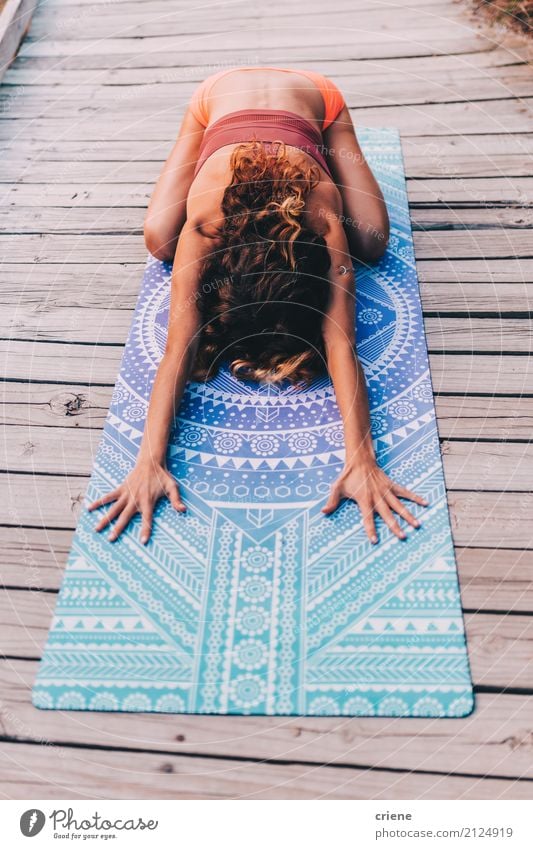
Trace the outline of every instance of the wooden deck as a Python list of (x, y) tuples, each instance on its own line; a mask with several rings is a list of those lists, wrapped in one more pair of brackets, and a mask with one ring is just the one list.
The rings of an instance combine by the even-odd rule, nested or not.
[[(0, 794), (5, 798), (488, 798), (533, 799), (533, 446), (533, 370), (530, 363), (533, 299), (533, 81), (523, 37), (475, 24), (464, 0), (315, 0), (194, 2), (183, 0), (48, 0), (41, 2), (20, 53), (0, 85), (0, 230), (2, 338), (6, 426), (0, 446), (4, 481), (0, 542), (2, 560), (0, 693)], [(398, 126), (402, 134), (434, 386), (477, 702), (477, 712), (465, 719), (242, 718), (42, 712), (30, 706), (30, 689), (53, 610), (66, 556), (104, 420), (146, 257), (141, 232), (145, 205), (194, 86), (208, 73), (229, 65), (262, 63), (312, 67), (333, 77), (346, 94), (356, 125)]]

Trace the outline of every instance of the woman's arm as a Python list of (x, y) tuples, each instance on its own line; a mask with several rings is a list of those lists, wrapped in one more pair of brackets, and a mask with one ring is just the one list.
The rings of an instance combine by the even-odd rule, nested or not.
[(139, 511), (142, 515), (141, 540), (145, 544), (151, 535), (153, 511), (158, 500), (166, 495), (175, 509), (181, 512), (185, 511), (177, 483), (165, 466), (169, 434), (185, 387), (196, 350), (200, 318), (198, 306), (198, 287), (203, 259), (213, 247), (213, 241), (202, 235), (199, 228), (186, 222), (179, 239), (173, 266), (167, 342), (153, 385), (142, 441), (135, 467), (119, 487), (92, 503), (88, 509), (93, 510), (115, 501), (94, 529), (100, 531), (117, 519), (109, 537), (112, 541), (118, 538), (129, 522)]
[(385, 202), (380, 188), (360, 148), (348, 109), (344, 107), (338, 117), (324, 132), (324, 144), (327, 149), (327, 156), (334, 180), (341, 192), (344, 210), (342, 219), (352, 254), (359, 261), (371, 263), (377, 261), (385, 251), (389, 235), (389, 220)]
[(332, 260), (330, 279), (332, 291), (330, 305), (324, 320), (323, 331), (327, 362), (344, 428), (346, 455), (343, 471), (332, 487), (328, 501), (322, 512), (329, 514), (335, 511), (343, 498), (351, 498), (357, 502), (361, 510), (364, 526), (371, 541), (378, 542), (373, 513), (378, 512), (392, 532), (402, 539), (406, 536), (393, 514), (393, 510), (415, 528), (421, 524), (400, 501), (399, 496), (426, 506), (427, 501), (391, 480), (377, 465), (372, 439), (367, 389), (364, 373), (355, 350), (355, 281), (345, 233), (339, 219), (329, 218), (329, 229), (325, 236)]
[(187, 198), (193, 179), (199, 151), (204, 132), (203, 126), (188, 109), (184, 117), (177, 140), (164, 166), (153, 193), (146, 215), (144, 227), (145, 242), (150, 253), (158, 259), (171, 262), (174, 257), (179, 236), (186, 219)]

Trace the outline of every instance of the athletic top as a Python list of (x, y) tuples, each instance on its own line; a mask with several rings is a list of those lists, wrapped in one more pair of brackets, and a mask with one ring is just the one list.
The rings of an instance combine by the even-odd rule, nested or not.
[(289, 111), (277, 110), (240, 110), (228, 114), (207, 127), (200, 147), (195, 172), (195, 176), (207, 159), (217, 150), (223, 146), (256, 140), (262, 142), (271, 147), (279, 141), (308, 153), (331, 177), (331, 173), (324, 155), (324, 147), (321, 134), (311, 122)]
[(208, 126), (209, 120), (208, 101), (211, 95), (212, 88), (216, 82), (224, 76), (237, 71), (260, 70), (277, 71), (281, 73), (296, 73), (312, 81), (321, 92), (324, 104), (324, 118), (322, 126), (322, 130), (326, 129), (338, 116), (345, 104), (343, 96), (337, 86), (328, 78), (320, 74), (308, 70), (255, 66), (237, 67), (223, 70), (208, 77), (195, 91), (190, 102), (190, 108), (195, 117), (204, 127)]

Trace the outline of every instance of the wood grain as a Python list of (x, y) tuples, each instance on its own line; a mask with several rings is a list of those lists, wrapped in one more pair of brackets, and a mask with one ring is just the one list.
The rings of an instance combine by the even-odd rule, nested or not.
[(36, 799), (283, 799), (470, 799), (533, 799), (533, 784), (527, 780), (485, 778), (481, 775), (396, 773), (377, 771), (368, 766), (347, 770), (338, 767), (234, 760), (203, 757), (188, 758), (180, 755), (121, 752), (92, 749), (75, 749), (65, 746), (0, 743), (0, 752), (3, 765), (0, 792), (5, 798)]
[[(78, 743), (89, 745), (98, 739), (101, 746), (110, 748), (159, 751), (175, 755), (188, 754), (211, 754), (220, 757), (237, 757), (357, 766), (366, 763), (379, 763), (380, 767), (404, 770), (432, 770), (438, 762), (438, 769), (485, 775), (533, 777), (533, 765), (528, 753), (531, 715), (528, 697), (500, 694), (481, 694), (477, 696), (476, 714), (462, 719), (429, 719), (415, 718), (408, 720), (413, 736), (408, 745), (402, 742), (405, 720), (392, 718), (302, 717), (244, 717), (212, 716), (91, 713), (39, 711), (30, 704), (29, 694), (37, 669), (35, 661), (8, 660), (0, 663), (0, 680), (2, 689), (4, 734), (13, 740), (34, 741), (42, 738), (72, 745)], [(447, 745), (443, 746), (442, 736), (450, 737)]]

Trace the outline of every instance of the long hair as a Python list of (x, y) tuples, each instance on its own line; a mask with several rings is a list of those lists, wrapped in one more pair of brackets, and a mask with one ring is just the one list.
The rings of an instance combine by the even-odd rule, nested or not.
[(307, 382), (323, 370), (324, 354), (322, 323), (329, 300), (330, 288), (327, 275), (330, 265), (330, 256), (324, 239), (304, 223), (305, 200), (320, 179), (317, 167), (291, 162), (281, 142), (274, 153), (258, 140), (236, 146), (231, 158), (232, 180), (225, 190), (222, 201), (222, 223), (214, 237), (213, 250), (205, 262), (201, 276), (199, 303), (202, 325), (192, 377), (196, 380), (208, 380), (215, 376), (222, 362), (228, 361), (233, 374), (242, 379), (275, 382), (286, 380), (294, 384)]

